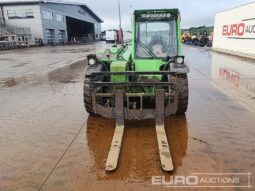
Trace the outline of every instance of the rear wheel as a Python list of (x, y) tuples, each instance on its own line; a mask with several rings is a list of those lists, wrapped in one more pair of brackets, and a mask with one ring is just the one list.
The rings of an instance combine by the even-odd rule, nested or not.
[(178, 108), (176, 114), (183, 114), (187, 111), (188, 103), (189, 94), (188, 81), (187, 74), (180, 74), (182, 75), (177, 75), (176, 84), (175, 90), (178, 92)]

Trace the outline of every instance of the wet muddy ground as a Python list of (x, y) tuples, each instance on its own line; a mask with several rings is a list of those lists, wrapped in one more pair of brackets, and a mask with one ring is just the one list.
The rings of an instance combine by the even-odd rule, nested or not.
[[(96, 116), (89, 116), (84, 110), (82, 93), (85, 56), (89, 53), (104, 47), (103, 42), (90, 45), (59, 47), (47, 47), (32, 49), (17, 50), (0, 53), (0, 191), (69, 190), (101, 191), (138, 190), (174, 190), (160, 185), (151, 185), (151, 176), (188, 176), (194, 173), (253, 173), (250, 184), (254, 186), (255, 156), (255, 62), (214, 52), (210, 50), (190, 47), (184, 47), (185, 58), (191, 70), (189, 77), (190, 92), (189, 107), (186, 115), (166, 118), (166, 130), (172, 154), (175, 170), (171, 173), (165, 173), (161, 171), (156, 137), (154, 120), (136, 121), (126, 121), (124, 139), (118, 169), (111, 173), (106, 173), (104, 168), (115, 126), (115, 121)], [(180, 190), (248, 190), (248, 188), (176, 188)]]

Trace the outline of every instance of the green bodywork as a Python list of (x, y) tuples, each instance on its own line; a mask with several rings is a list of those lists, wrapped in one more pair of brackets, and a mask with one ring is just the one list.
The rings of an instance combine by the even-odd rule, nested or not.
[[(123, 72), (127, 71), (127, 65), (128, 63), (124, 60), (116, 60), (112, 62), (110, 66), (110, 71), (113, 72)], [(116, 76), (111, 76), (111, 81), (114, 82), (118, 83), (122, 82), (126, 82), (127, 81), (127, 77), (123, 75), (114, 75)]]
[[(158, 10), (140, 10), (134, 11), (133, 17), (132, 28), (132, 38), (131, 43), (124, 46), (112, 47), (109, 49), (97, 52), (97, 58), (102, 62), (106, 63), (110, 65), (110, 72), (118, 72), (129, 71), (131, 66), (133, 66), (133, 71), (140, 71), (138, 72), (147, 71), (160, 71), (160, 67), (167, 63), (161, 58), (150, 58), (146, 59), (136, 58), (135, 54), (136, 40), (136, 18), (143, 14), (154, 13), (170, 13), (174, 18), (176, 22), (177, 42), (177, 46), (178, 56), (182, 55), (181, 40), (181, 34), (180, 23), (181, 19), (180, 14), (178, 9), (160, 9)], [(127, 82), (128, 78), (124, 76), (111, 76), (111, 82)], [(152, 88), (137, 88), (132, 88), (131, 92), (141, 92), (139, 91), (151, 92), (155, 90)], [(145, 77), (149, 80), (153, 78), (161, 79), (161, 75), (156, 75), (154, 76), (150, 75)]]

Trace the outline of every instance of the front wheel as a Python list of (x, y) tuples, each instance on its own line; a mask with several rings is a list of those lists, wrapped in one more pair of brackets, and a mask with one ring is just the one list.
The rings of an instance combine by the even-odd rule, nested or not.
[(94, 89), (93, 85), (88, 83), (90, 82), (90, 78), (85, 76), (83, 89), (83, 93), (84, 103), (86, 111), (90, 114), (94, 114), (92, 103), (92, 93)]
[(176, 114), (176, 115), (183, 114), (187, 111), (188, 106), (189, 92), (188, 81), (187, 74), (180, 74), (182, 75), (177, 75), (176, 81), (176, 85), (175, 89), (178, 93), (178, 108)]
[[(94, 110), (93, 109), (93, 101), (92, 95), (93, 93), (97, 88), (97, 86), (89, 82), (101, 82), (105, 79), (97, 78), (93, 80), (91, 76), (86, 76), (85, 74), (83, 89), (83, 95), (85, 108), (87, 112), (91, 114), (95, 114)], [(104, 66), (105, 65), (97, 64), (99, 65), (95, 64), (91, 66), (89, 66), (86, 68), (86, 72), (88, 70), (101, 72), (102, 71), (107, 71), (106, 67), (105, 69)], [(95, 101), (98, 103), (103, 103), (103, 98), (96, 98), (96, 100), (94, 100)], [(101, 90), (96, 90), (99, 91), (102, 93), (103, 89), (99, 89)]]

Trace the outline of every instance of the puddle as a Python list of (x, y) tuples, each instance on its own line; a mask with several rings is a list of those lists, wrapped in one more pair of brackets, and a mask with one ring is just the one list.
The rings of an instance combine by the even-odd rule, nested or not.
[(68, 83), (76, 83), (77, 81), (76, 79), (80, 77), (83, 73), (85, 66), (85, 61), (83, 60), (84, 61), (79, 61), (67, 66), (60, 68), (54, 70), (48, 73), (48, 78), (50, 82)]

